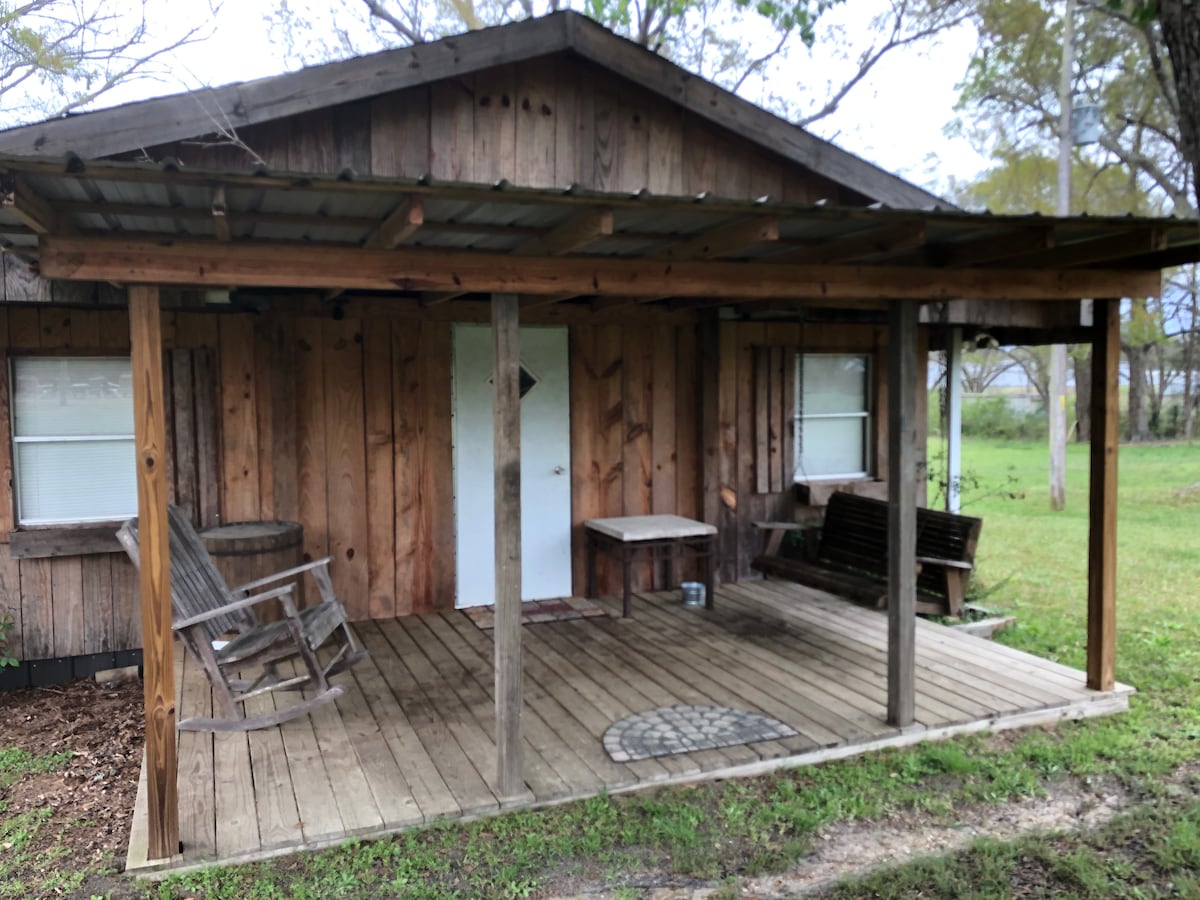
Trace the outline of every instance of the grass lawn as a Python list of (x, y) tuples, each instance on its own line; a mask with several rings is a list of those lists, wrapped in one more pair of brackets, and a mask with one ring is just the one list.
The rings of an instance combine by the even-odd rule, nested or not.
[[(1134, 803), (1100, 831), (1026, 837), (1014, 842), (983, 841), (955, 855), (923, 860), (834, 891), (842, 896), (1006, 896), (1026, 892), (1092, 896), (1200, 895), (1200, 765), (1200, 706), (1196, 691), (1200, 650), (1200, 447), (1142, 446), (1121, 448), (1117, 678), (1139, 688), (1128, 714), (998, 737), (974, 737), (889, 752), (753, 779), (598, 798), (545, 811), (518, 813), (244, 867), (203, 871), (144, 886), (95, 877), (82, 896), (240, 897), (521, 897), (603, 885), (620, 897), (638, 897), (651, 885), (716, 883), (727, 896), (738, 896), (741, 879), (790, 869), (810, 848), (819, 831), (835, 824), (900, 816), (920, 822), (952, 823), (1014, 797), (1038, 797), (1057, 784), (1121, 786)], [(1019, 624), (998, 639), (1082, 669), (1084, 661), (1087, 448), (1072, 447), (1068, 455), (1068, 507), (1062, 514), (1048, 510), (1045, 446), (970, 443), (964, 451), (964, 468), (981, 486), (965, 492), (965, 512), (984, 517), (976, 585), (985, 605), (1016, 612)]]

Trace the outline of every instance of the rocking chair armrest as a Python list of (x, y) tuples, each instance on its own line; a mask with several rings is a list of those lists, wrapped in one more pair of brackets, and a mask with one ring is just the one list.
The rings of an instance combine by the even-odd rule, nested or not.
[(275, 573), (238, 586), (231, 589), (233, 594), (241, 594), (259, 587), (287, 578), (292, 578), (307, 571), (328, 565), (333, 560), (332, 555), (323, 558)]
[(916, 559), (918, 563), (952, 569), (967, 570), (973, 570), (974, 567), (972, 563), (961, 560), (923, 556), (917, 556)]
[(284, 604), (286, 608), (291, 607), (294, 611), (294, 605), (290, 601), (294, 588), (294, 584), (288, 584), (275, 589), (252, 595), (231, 603), (189, 617), (185, 619), (174, 622), (172, 628), (177, 631), (221, 616), (238, 610), (247, 608), (272, 599), (280, 599)]

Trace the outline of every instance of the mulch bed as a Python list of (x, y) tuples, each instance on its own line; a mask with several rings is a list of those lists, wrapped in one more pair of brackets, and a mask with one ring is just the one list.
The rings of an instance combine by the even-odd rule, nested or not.
[(3, 727), (0, 746), (15, 746), (35, 754), (71, 753), (71, 760), (59, 771), (27, 775), (5, 793), (6, 816), (48, 807), (54, 811), (49, 826), (38, 835), (46, 847), (30, 847), (35, 851), (56, 845), (69, 850), (73, 868), (100, 866), (123, 868), (139, 775), (144, 741), (142, 682), (136, 679), (106, 686), (87, 679), (64, 685), (0, 693)]

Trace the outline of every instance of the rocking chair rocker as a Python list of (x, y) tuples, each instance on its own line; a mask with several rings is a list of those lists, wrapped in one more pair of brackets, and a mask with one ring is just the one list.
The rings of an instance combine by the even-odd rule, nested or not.
[[(334, 593), (325, 558), (230, 589), (216, 567), (184, 510), (174, 506), (168, 508), (173, 628), (206, 672), (221, 717), (184, 719), (178, 723), (179, 730), (206, 731), (243, 731), (270, 727), (306, 714), (343, 694), (342, 686), (328, 684), (328, 677), (349, 668), (368, 655), (359, 647), (346, 621), (345, 609)], [(312, 689), (311, 697), (270, 713), (247, 717), (242, 705), (247, 699), (274, 691)], [(322, 598), (319, 604), (297, 611), (293, 594), (298, 578), (311, 571)], [(136, 518), (123, 524), (116, 535), (135, 566), (141, 566)], [(259, 622), (253, 611), (254, 605), (278, 599), (285, 616), (279, 621)], [(298, 656), (302, 664), (295, 675), (279, 673), (278, 663)], [(317, 652), (332, 636), (336, 648), (331, 658), (322, 663)], [(230, 674), (262, 669), (254, 680), (234, 679)]]

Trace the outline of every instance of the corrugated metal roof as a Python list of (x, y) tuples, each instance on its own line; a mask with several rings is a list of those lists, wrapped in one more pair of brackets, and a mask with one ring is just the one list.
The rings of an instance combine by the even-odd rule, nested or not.
[[(403, 246), (509, 253), (536, 238), (549, 236), (586, 211), (611, 210), (612, 233), (600, 232), (570, 249), (571, 254), (635, 258), (685, 253), (687, 259), (784, 260), (808, 256), (829, 264), (953, 266), (1002, 266), (1012, 263), (1042, 269), (1098, 266), (1148, 268), (1200, 260), (1200, 229), (1193, 220), (1082, 216), (1065, 218), (981, 214), (939, 209), (921, 211), (783, 203), (770, 198), (746, 199), (600, 192), (575, 188), (543, 189), (416, 179), (246, 171), (184, 170), (174, 164), (92, 163), (24, 158), (0, 158), (8, 199), (0, 209), (0, 234), (7, 249), (36, 257), (38, 231), (135, 236), (186, 236), (217, 239), (212, 205), (221, 192), (232, 241), (272, 241), (363, 246), (393, 212), (416, 197), (423, 207), (423, 223), (404, 237)], [(775, 222), (778, 234), (705, 248), (704, 239), (736, 225)], [(13, 194), (15, 184), (42, 200), (56, 220), (40, 229)], [(1098, 259), (1089, 258), (1089, 247), (1096, 247)]]

